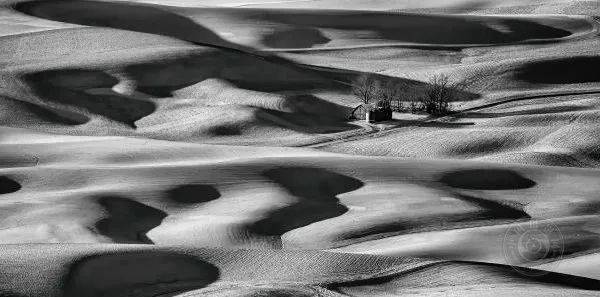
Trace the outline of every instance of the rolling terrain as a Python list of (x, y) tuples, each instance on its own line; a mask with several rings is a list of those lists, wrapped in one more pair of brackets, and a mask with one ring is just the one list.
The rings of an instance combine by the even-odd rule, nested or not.
[[(600, 133), (599, 10), (592, 1), (357, 1), (335, 0), (297, 1), (179, 1), (6, 0), (0, 8), (0, 296), (566, 296), (598, 296), (600, 292)], [(376, 124), (348, 120), (349, 113), (361, 102), (352, 95), (351, 83), (363, 73), (409, 85), (415, 95), (427, 89), (429, 76), (440, 73), (472, 82), (452, 105), (455, 113), (442, 117), (394, 112), (394, 120)]]

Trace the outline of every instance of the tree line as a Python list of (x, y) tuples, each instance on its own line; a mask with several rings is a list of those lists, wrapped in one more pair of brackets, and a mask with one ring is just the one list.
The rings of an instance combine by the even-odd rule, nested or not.
[(401, 80), (394, 78), (385, 79), (372, 74), (365, 74), (356, 78), (352, 84), (352, 88), (353, 94), (367, 106), (388, 107), (395, 111), (418, 113), (423, 112), (437, 116), (449, 114), (453, 111), (450, 102), (460, 100), (460, 94), (465, 91), (469, 84), (466, 80), (452, 81), (448, 75), (444, 74), (439, 74), (431, 76), (428, 82), (423, 90), (419, 92), (414, 85), (411, 84), (409, 80)]

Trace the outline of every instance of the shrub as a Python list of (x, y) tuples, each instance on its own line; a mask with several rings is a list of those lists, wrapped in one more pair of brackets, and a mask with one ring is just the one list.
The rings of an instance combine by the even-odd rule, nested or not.
[(455, 82), (450, 81), (449, 75), (441, 74), (439, 75), (435, 75), (430, 78), (429, 83), (425, 92), (424, 96), (420, 97), (419, 101), (420, 105), (418, 109), (432, 115), (445, 115), (452, 112), (450, 102), (458, 100), (459, 94), (466, 89), (468, 85), (467, 81), (463, 80)]

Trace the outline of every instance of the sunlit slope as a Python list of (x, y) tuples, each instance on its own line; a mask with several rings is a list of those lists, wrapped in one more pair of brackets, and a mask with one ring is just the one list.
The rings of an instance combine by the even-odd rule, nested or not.
[[(536, 277), (517, 274), (509, 267), (474, 263), (452, 262), (439, 262), (417, 259), (359, 255), (352, 255), (310, 251), (284, 252), (264, 250), (230, 250), (199, 248), (99, 245), (30, 245), (19, 247), (7, 245), (0, 248), (1, 268), (16, 277), (2, 277), (0, 288), (11, 296), (134, 296), (246, 296), (260, 295), (307, 296), (376, 296), (394, 294), (409, 294), (446, 295), (449, 291), (464, 296), (493, 296), (498, 293), (520, 296), (550, 296), (563, 296), (568, 293), (583, 296), (596, 296), (598, 288), (597, 280), (552, 273)], [(23, 264), (35, 269), (23, 269)]]
[[(457, 296), (597, 296), (599, 290), (600, 206), (599, 96), (597, 3), (588, 1), (387, 1), (318, 0), (314, 1), (63, 1), (11, 1), (3, 1), (0, 10), (0, 272), (0, 296), (392, 296), (396, 295)], [(361, 101), (351, 94), (351, 81), (364, 74), (410, 86), (403, 100), (414, 101), (426, 90), (430, 76), (444, 72), (453, 80), (468, 79), (472, 84), (451, 103), (458, 113), (439, 118), (396, 112), (393, 120), (379, 125), (349, 120), (347, 116)]]
[[(349, 47), (393, 42), (427, 45), (482, 45), (557, 41), (593, 32), (595, 25), (586, 17), (506, 17), (357, 13), (340, 11), (285, 11), (234, 9), (184, 9), (118, 2), (86, 1), (31, 1), (13, 4), (15, 9), (28, 15), (73, 25), (90, 25), (104, 28), (75, 28), (7, 36), (3, 45), (5, 72), (3, 79), (3, 102), (25, 116), (4, 115), (4, 122), (16, 127), (26, 127), (72, 134), (140, 135), (145, 137), (194, 142), (224, 142), (293, 145), (314, 142), (316, 135), (351, 131), (357, 127), (345, 122), (350, 109), (359, 102), (350, 96), (347, 84), (359, 72), (306, 66), (323, 62), (299, 57), (303, 64), (259, 51), (264, 48), (314, 48), (313, 37), (320, 46)], [(166, 25), (158, 28), (146, 20), (159, 20)], [(442, 30), (450, 27), (461, 32), (450, 34)], [(321, 34), (329, 28), (339, 37)], [(41, 109), (51, 116), (39, 117)]]
[[(434, 256), (438, 242), (454, 232), (460, 232), (466, 242), (505, 231), (506, 224), (537, 220), (550, 220), (560, 228), (568, 244), (569, 254), (590, 251), (597, 247), (598, 239), (592, 214), (597, 204), (597, 170), (497, 165), (490, 163), (447, 161), (416, 161), (379, 158), (359, 158), (307, 150), (198, 145), (111, 137), (70, 137), (26, 133), (21, 130), (3, 130), (3, 203), (6, 213), (0, 237), (4, 243), (48, 242), (104, 242), (200, 245), (242, 247), (258, 246), (280, 248), (328, 248), (345, 246), (392, 236), (434, 236), (435, 240), (424, 242)], [(486, 241), (473, 246), (473, 253), (447, 254), (451, 258), (504, 262), (493, 241)], [(413, 245), (395, 245), (395, 250), (406, 255), (428, 256), (423, 248), (413, 250)], [(380, 250), (375, 243), (371, 252)], [(429, 235), (434, 230), (439, 236)], [(451, 230), (472, 227), (476, 229)]]

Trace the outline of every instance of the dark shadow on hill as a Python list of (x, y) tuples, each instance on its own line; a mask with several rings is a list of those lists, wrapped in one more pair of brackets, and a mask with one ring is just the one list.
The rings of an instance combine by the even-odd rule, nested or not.
[[(491, 44), (519, 42), (536, 39), (550, 39), (566, 37), (573, 34), (566, 30), (549, 26), (530, 20), (506, 17), (494, 18), (475, 16), (458, 16), (411, 14), (404, 13), (398, 14), (361, 11), (344, 11), (340, 10), (322, 11), (305, 11), (301, 10), (269, 11), (255, 9), (254, 12), (263, 12), (251, 14), (251, 18), (261, 22), (276, 22), (292, 26), (302, 27), (325, 28), (350, 31), (359, 31), (364, 39), (385, 39), (401, 42), (431, 44)], [(501, 26), (502, 30), (494, 29)]]
[[(13, 5), (14, 9), (26, 14), (46, 19), (68, 23), (90, 26), (105, 27), (159, 35), (175, 38), (197, 44), (217, 48), (226, 52), (252, 56), (256, 59), (260, 59), (274, 63), (300, 68), (295, 62), (272, 54), (260, 52), (252, 48), (227, 41), (211, 30), (182, 15), (170, 10), (169, 6), (122, 2), (82, 0), (77, 1), (63, 0), (49, 0), (47, 1), (30, 1), (20, 2)], [(314, 75), (318, 74), (318, 70), (302, 69)], [(237, 65), (230, 61), (225, 65)], [(160, 21), (160, 26), (152, 24)]]
[(591, 107), (585, 106), (558, 106), (556, 107), (550, 107), (527, 110), (506, 112), (467, 112), (451, 115), (452, 117), (457, 118), (496, 118), (516, 116), (538, 115), (553, 114), (565, 113), (582, 111), (591, 109)]
[[(140, 119), (154, 112), (156, 108), (153, 102), (140, 100), (128, 97), (112, 91), (111, 88), (119, 82), (117, 79), (101, 71), (93, 70), (71, 69), (62, 69), (60, 70), (49, 70), (26, 75), (24, 78), (41, 100), (49, 100), (51, 104), (68, 106), (79, 110), (84, 113), (100, 115), (115, 121), (120, 122), (136, 129), (135, 122)], [(87, 90), (101, 88), (106, 90), (107, 94), (92, 94)]]
[(99, 233), (110, 238), (117, 243), (143, 243), (150, 244), (154, 243), (145, 235), (153, 228), (159, 226), (167, 214), (162, 211), (130, 199), (116, 196), (105, 196), (97, 198), (97, 202), (106, 210), (106, 217), (97, 222), (95, 226)]
[(6, 194), (15, 192), (21, 189), (21, 184), (10, 178), (5, 176), (0, 176), (0, 194)]
[(538, 184), (534, 181), (529, 179), (514, 171), (506, 169), (465, 169), (463, 170), (459, 170), (446, 172), (439, 178), (439, 182), (445, 185), (453, 188), (475, 190), (511, 190), (532, 188)]
[(357, 128), (357, 126), (340, 121), (334, 121), (322, 118), (317, 115), (307, 115), (297, 114), (275, 110), (265, 109), (260, 109), (256, 114), (259, 119), (260, 124), (268, 123), (269, 125), (283, 128), (305, 133), (313, 133), (322, 134), (335, 133), (355, 129)]
[(280, 105), (282, 109), (296, 114), (311, 115), (318, 117), (320, 122), (333, 122), (345, 121), (351, 108), (324, 100), (314, 95), (304, 94), (306, 95), (299, 95), (287, 96), (282, 104)]
[(584, 202), (579, 202), (574, 205), (569, 205), (569, 207), (573, 208), (573, 215), (596, 215), (600, 214), (600, 201), (582, 201)]
[[(328, 11), (284, 10), (244, 9), (250, 13), (248, 17), (263, 23), (275, 22), (287, 25), (290, 29), (275, 33), (274, 37), (266, 36), (265, 40), (275, 42), (274, 47), (280, 47), (280, 39), (289, 39), (292, 45), (298, 42), (290, 39), (294, 35), (298, 36), (297, 40), (307, 40), (312, 41), (307, 45), (327, 42), (327, 38), (318, 32), (318, 28), (361, 31), (363, 38), (380, 38), (403, 42), (434, 44), (488, 44), (518, 42), (533, 39), (550, 39), (570, 36), (572, 32), (524, 19), (505, 17), (488, 18), (479, 16), (457, 16), (383, 13), (377, 12), (332, 10)], [(134, 3), (84, 0), (79, 1), (59, 0), (49, 1), (30, 1), (14, 4), (16, 10), (31, 15), (56, 21), (91, 26), (99, 26), (168, 36), (195, 43), (248, 51), (247, 47), (229, 42), (205, 27), (184, 16), (177, 14), (176, 9), (158, 5)], [(161, 26), (154, 26), (148, 23), (149, 20), (160, 20)], [(210, 11), (218, 15), (219, 9)], [(307, 47), (305, 41), (299, 47)]]
[(342, 232), (336, 236), (337, 245), (344, 246), (346, 241), (353, 243), (362, 242), (393, 236), (422, 232), (443, 230), (457, 228), (461, 228), (467, 225), (476, 224), (477, 221), (502, 219), (488, 216), (486, 210), (477, 210), (454, 214), (449, 215), (436, 213), (430, 214), (424, 214), (418, 217), (411, 216), (407, 217), (398, 216), (385, 222), (376, 223), (371, 225), (363, 224), (360, 229)]
[(282, 30), (278, 30), (270, 34), (263, 37), (262, 42), (266, 47), (283, 49), (288, 48), (310, 48), (316, 45), (325, 44), (332, 40), (323, 35), (321, 31), (315, 28), (307, 27), (302, 28), (290, 28)]
[(451, 214), (429, 214), (416, 217), (399, 217), (387, 222), (366, 226), (362, 229), (341, 233), (339, 239), (343, 240), (376, 238), (424, 231), (445, 229), (472, 224), (483, 221), (498, 220), (514, 220), (531, 218), (521, 205), (517, 205), (508, 202), (478, 197), (472, 194), (462, 193), (450, 188), (476, 190), (508, 190), (530, 188), (536, 185), (536, 183), (510, 170), (490, 169), (483, 169), (479, 170), (463, 170), (443, 174), (439, 181), (446, 186), (439, 189), (447, 195), (472, 205), (477, 209)]
[(386, 237), (419, 232), (436, 231), (458, 228), (463, 228), (466, 226), (476, 226), (486, 221), (497, 220), (504, 221), (522, 219), (529, 219), (530, 217), (522, 208), (496, 201), (458, 193), (451, 192), (447, 195), (473, 205), (476, 209), (451, 214), (435, 213), (424, 214), (418, 217), (413, 216), (405, 217), (398, 217), (384, 223), (379, 223), (371, 225), (364, 225), (363, 228), (339, 234), (338, 239), (342, 241), (350, 240), (354, 243), (358, 242)]
[(448, 122), (444, 122), (426, 119), (424, 120), (409, 120), (393, 119), (393, 120), (381, 122), (381, 123), (390, 124), (392, 125), (392, 128), (401, 127), (428, 127), (449, 129), (456, 128), (462, 128), (475, 125), (475, 123), (471, 122), (464, 122), (458, 123)]
[(580, 57), (560, 58), (549, 60), (539, 61), (527, 63), (523, 65), (515, 72), (514, 77), (519, 80), (531, 83), (548, 84), (572, 84), (581, 83), (600, 82), (600, 57), (594, 56), (584, 56)]
[[(530, 286), (542, 291), (544, 287), (538, 285), (545, 285), (549, 288), (568, 288), (595, 291), (600, 290), (600, 281), (589, 278), (523, 267), (519, 267), (518, 271), (513, 267), (506, 265), (486, 263), (461, 261), (447, 261), (424, 265), (408, 271), (372, 278), (335, 284), (327, 287), (339, 292), (344, 292), (344, 288), (353, 288), (352, 292), (359, 293), (356, 289), (363, 289), (364, 293), (371, 292), (376, 288), (382, 288), (389, 287), (393, 290), (399, 288), (416, 289), (420, 288), (427, 289), (438, 287), (470, 287), (485, 286), (485, 287), (506, 285), (515, 288)], [(435, 280), (433, 284), (424, 280)]]
[(279, 105), (280, 110), (261, 108), (257, 108), (255, 114), (258, 120), (258, 125), (267, 123), (269, 125), (292, 130), (303, 133), (315, 133), (322, 134), (333, 133), (356, 129), (356, 125), (347, 123), (347, 116), (351, 109), (322, 99), (313, 95), (295, 95), (286, 97), (283, 103)]
[[(216, 289), (210, 293), (216, 294), (211, 296), (225, 296), (248, 297), (309, 297), (332, 296), (340, 296), (340, 295), (329, 292), (322, 288), (316, 289), (313, 285), (299, 284), (261, 284), (243, 283)], [(318, 295), (314, 295), (318, 292)]]
[(9, 154), (6, 153), (0, 156), (0, 169), (6, 168), (25, 167), (33, 167), (39, 165), (39, 158), (36, 156), (30, 156), (26, 154), (21, 154), (18, 152), (14, 152)]
[(323, 169), (310, 167), (281, 167), (264, 171), (264, 176), (283, 187), (295, 199), (287, 206), (273, 210), (266, 214), (264, 218), (247, 227), (248, 231), (257, 234), (269, 236), (280, 236), (289, 231), (298, 228), (320, 221), (339, 216), (349, 211), (344, 205), (340, 204), (337, 195), (361, 188), (363, 184), (360, 180)]
[(538, 250), (528, 251), (534, 255), (532, 256), (528, 256), (528, 258), (546, 260), (559, 260), (565, 257), (582, 255), (583, 254), (597, 251), (600, 246), (600, 234), (582, 229), (581, 227), (576, 229), (569, 229), (562, 231), (560, 235), (563, 242), (563, 246), (559, 253), (544, 253)]
[(209, 185), (195, 184), (190, 184), (188, 185), (184, 185), (173, 188), (167, 191), (167, 198), (171, 201), (182, 204), (190, 204), (203, 203), (218, 199), (221, 195), (218, 190), (214, 187)]
[[(184, 16), (178, 14), (164, 6), (122, 2), (50, 0), (48, 1), (28, 1), (15, 4), (15, 9), (26, 14), (51, 20), (90, 26), (98, 26), (173, 37), (199, 45), (213, 47), (220, 50), (205, 54), (186, 57), (175, 62), (170, 58), (165, 57), (164, 61), (151, 64), (132, 65), (128, 70), (135, 75), (147, 76), (161, 74), (161, 78), (182, 79), (165, 83), (158, 82), (145, 84), (142, 79), (135, 79), (141, 82), (140, 91), (160, 97), (169, 96), (173, 90), (196, 83), (210, 77), (224, 79), (241, 88), (267, 92), (293, 90), (331, 89), (349, 91), (349, 83), (362, 73), (354, 71), (300, 64), (274, 54), (262, 52), (224, 40), (209, 29)], [(460, 97), (466, 100), (478, 98), (478, 94), (464, 92)], [(425, 83), (410, 81), (417, 87), (424, 88)], [(313, 24), (308, 24), (303, 28), (310, 28)], [(188, 74), (182, 75), (182, 67)], [(152, 24), (160, 21), (160, 26)], [(286, 14), (276, 14), (282, 17)], [(407, 79), (393, 78), (405, 81)]]
[(520, 147), (521, 145), (517, 139), (510, 137), (502, 137), (502, 135), (496, 135), (492, 134), (485, 137), (481, 137), (457, 144), (458, 145), (452, 145), (445, 147), (443, 151), (445, 155), (452, 156), (456, 158), (472, 158), (476, 156), (482, 156), (488, 154), (493, 154), (507, 151), (516, 147)]
[[(513, 190), (533, 188), (538, 184), (534, 181), (529, 179), (514, 171), (505, 169), (465, 169), (447, 172), (441, 175), (438, 182), (450, 188), (456, 189), (473, 190)], [(482, 218), (503, 219), (527, 219), (531, 218), (527, 212), (523, 209), (523, 205), (519, 205), (505, 201), (498, 201), (491, 199), (478, 197), (472, 194), (467, 194), (454, 190), (450, 190), (450, 194), (455, 198), (479, 207), (482, 211), (479, 216)]]
[[(296, 97), (293, 101), (310, 103), (311, 98), (306, 98), (311, 91), (320, 90), (327, 90), (345, 93), (350, 92), (351, 84), (356, 78), (364, 74), (363, 72), (330, 68), (303, 65), (274, 56), (266, 59), (258, 56), (235, 51), (213, 49), (188, 53), (184, 55), (170, 56), (148, 63), (139, 63), (126, 66), (124, 70), (128, 77), (137, 82), (137, 90), (158, 97), (169, 97), (176, 90), (194, 85), (207, 79), (222, 79), (239, 88), (262, 92), (283, 92), (290, 91), (307, 93)], [(408, 84), (417, 96), (427, 89), (428, 83), (370, 73), (374, 77), (382, 81), (396, 81), (400, 84)], [(463, 101), (478, 99), (480, 95), (466, 91), (456, 91), (456, 97)]]
[[(138, 90), (144, 93), (159, 97), (171, 97), (173, 91), (199, 83), (207, 79), (222, 79), (239, 88), (262, 92), (301, 91), (308, 91), (321, 89), (336, 90), (346, 90), (348, 86), (332, 81), (339, 76), (302, 68), (291, 62), (281, 63), (277, 61), (269, 60), (235, 51), (213, 49), (193, 52), (189, 54), (167, 57), (148, 63), (139, 63), (127, 66), (124, 70), (130, 78), (136, 81)], [(347, 81), (346, 75), (340, 75)]]
[(220, 276), (219, 270), (216, 266), (194, 257), (173, 252), (159, 251), (123, 251), (118, 253), (92, 255), (78, 260), (72, 264), (63, 285), (64, 295), (69, 297), (134, 296), (170, 296), (174, 293), (193, 290), (202, 288), (218, 280)]
[(165, 6), (138, 3), (82, 0), (73, 1), (69, 0), (46, 0), (42, 1), (27, 1), (14, 4), (16, 10), (26, 14), (55, 21), (90, 26), (105, 27), (168, 36), (195, 43), (234, 49), (239, 47), (223, 39), (209, 29), (202, 26), (190, 19), (172, 12)]
[[(159, 82), (145, 85), (141, 79), (140, 91), (160, 97), (167, 97), (173, 90), (194, 84), (207, 78), (223, 78), (242, 88), (263, 91), (329, 88), (347, 88), (342, 84), (338, 83), (322, 75), (321, 71), (301, 67), (295, 62), (267, 53), (262, 53), (250, 48), (226, 41), (210, 30), (188, 18), (173, 12), (162, 6), (127, 2), (50, 0), (21, 2), (14, 5), (16, 10), (29, 15), (51, 20), (83, 25), (105, 27), (159, 35), (176, 38), (199, 45), (212, 47), (221, 50), (194, 56), (173, 59), (165, 57), (163, 61), (151, 64), (132, 65), (129, 70), (135, 75), (147, 77), (150, 75), (179, 80), (175, 81)], [(185, 67), (185, 75), (179, 72)], [(160, 26), (152, 24), (160, 21)], [(265, 79), (264, 74), (268, 74), (269, 79)]]
[(59, 110), (48, 106), (44, 106), (28, 102), (5, 97), (0, 97), (0, 106), (3, 110), (0, 111), (0, 125), (11, 126), (34, 125), (41, 122), (45, 123), (61, 125), (80, 125), (86, 123), (91, 119), (82, 114), (77, 113), (64, 110)]
[(470, 195), (455, 193), (454, 197), (461, 200), (477, 206), (483, 210), (478, 216), (484, 219), (518, 219), (531, 218), (522, 208), (506, 204), (489, 199), (481, 198)]
[(242, 135), (244, 129), (238, 125), (232, 124), (223, 124), (225, 125), (220, 125), (211, 127), (206, 131), (207, 135), (219, 137), (220, 136), (235, 136)]

